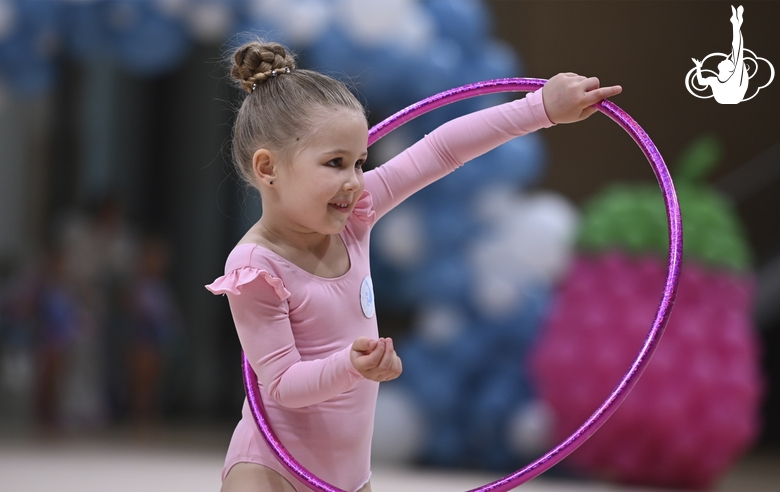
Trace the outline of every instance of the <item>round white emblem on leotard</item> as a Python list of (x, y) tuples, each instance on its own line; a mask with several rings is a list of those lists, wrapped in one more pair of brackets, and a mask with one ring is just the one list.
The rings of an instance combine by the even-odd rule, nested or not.
[(370, 276), (366, 276), (363, 280), (361, 285), (360, 296), (361, 307), (365, 316), (370, 319), (374, 315), (375, 311), (374, 295), (372, 281)]

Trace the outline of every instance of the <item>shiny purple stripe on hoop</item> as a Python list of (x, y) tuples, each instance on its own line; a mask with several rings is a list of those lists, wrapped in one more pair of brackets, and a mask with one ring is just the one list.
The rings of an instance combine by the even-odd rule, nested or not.
[(382, 137), (411, 120), (423, 114), (448, 104), (465, 99), (488, 94), (506, 92), (533, 92), (544, 86), (546, 79), (518, 78), (508, 78), (485, 81), (470, 84), (439, 93), (416, 103), (396, 113), (379, 123), (369, 130), (368, 146), (370, 146)]
[[(676, 295), (682, 257), (682, 222), (680, 210), (672, 180), (660, 154), (648, 135), (627, 113), (611, 102), (605, 100), (596, 105), (597, 109), (621, 126), (637, 143), (652, 166), (664, 197), (667, 214), (669, 239), (669, 255), (667, 275), (663, 294), (655, 317), (641, 349), (628, 371), (606, 400), (579, 429), (545, 455), (524, 468), (494, 482), (467, 492), (501, 492), (510, 490), (536, 477), (565, 458), (600, 428), (628, 395), (647, 365), (658, 344), (669, 319)], [(393, 130), (418, 116), (437, 108), (460, 100), (481, 95), (502, 92), (531, 92), (543, 87), (547, 81), (543, 79), (509, 78), (474, 83), (437, 94), (404, 109), (384, 120), (369, 131), (368, 145), (372, 144)], [(328, 492), (345, 492), (321, 480), (303, 467), (287, 452), (273, 432), (267, 420), (259, 393), (255, 375), (244, 355), (243, 362), (245, 387), (250, 407), (259, 430), (283, 465), (303, 483), (313, 490)]]
[(289, 471), (312, 490), (332, 492), (347, 492), (323, 481), (303, 467), (286, 449), (281, 443), (269, 424), (259, 392), (257, 378), (246, 357), (242, 352), (242, 368), (247, 399), (255, 422), (260, 432), (279, 460), (285, 467)]

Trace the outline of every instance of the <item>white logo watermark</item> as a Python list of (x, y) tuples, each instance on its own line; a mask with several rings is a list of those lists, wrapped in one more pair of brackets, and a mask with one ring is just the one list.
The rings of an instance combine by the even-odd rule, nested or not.
[[(744, 9), (741, 5), (736, 9), (732, 6), (732, 15), (730, 19), (732, 26), (732, 49), (731, 54), (713, 53), (707, 56), (701, 61), (692, 58), (695, 67), (688, 72), (685, 78), (686, 89), (696, 97), (704, 99), (712, 97), (720, 104), (735, 104), (752, 99), (763, 88), (769, 85), (774, 77), (774, 68), (768, 60), (758, 56), (750, 50), (744, 47), (744, 41), (741, 31)], [(770, 70), (769, 80), (763, 85), (757, 88), (749, 97), (745, 97), (748, 90), (749, 81), (758, 73), (759, 61), (764, 61)], [(711, 70), (702, 68), (704, 64), (709, 58), (722, 59), (717, 65), (718, 73)], [(711, 88), (711, 94), (702, 96), (695, 92), (708, 93)]]

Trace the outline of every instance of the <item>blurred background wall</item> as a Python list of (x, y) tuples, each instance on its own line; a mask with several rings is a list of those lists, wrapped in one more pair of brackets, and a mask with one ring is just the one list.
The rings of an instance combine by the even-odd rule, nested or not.
[[(288, 8), (300, 22), (287, 30), (268, 8), (285, 9), (283, 2), (230, 2), (0, 1), (0, 283), (4, 299), (2, 427), (8, 430), (58, 424), (52, 404), (67, 383), (69, 426), (119, 425), (136, 419), (165, 422), (233, 423), (238, 418), (242, 394), (238, 346), (225, 300), (209, 294), (203, 286), (221, 274), (228, 251), (260, 214), (257, 196), (238, 181), (230, 166), (229, 137), (238, 92), (228, 85), (222, 60), (235, 32), (266, 28), (301, 50), (301, 62), (318, 68), (316, 54), (326, 45), (345, 66), (332, 70), (354, 79), (358, 92), (370, 93), (371, 77), (353, 66), (335, 41), (339, 32), (319, 29), (314, 13), (327, 2), (292, 2)], [(777, 223), (780, 206), (780, 98), (777, 80), (752, 100), (731, 107), (692, 97), (683, 84), (693, 59), (730, 48), (729, 2), (481, 1), (489, 38), (507, 43), (516, 58), (513, 76), (548, 78), (563, 70), (599, 77), (603, 85), (621, 84), (624, 92), (613, 100), (641, 123), (672, 168), (689, 144), (702, 135), (715, 135), (722, 147), (722, 159), (709, 181), (735, 204), (751, 246), (758, 285), (756, 321), (763, 344), (763, 366), (767, 379), (762, 442), (775, 447), (780, 441), (780, 369), (775, 356), (780, 350), (780, 228)], [(555, 191), (578, 206), (611, 182), (654, 180), (642, 154), (617, 125), (598, 114), (583, 123), (544, 130), (545, 170), (531, 189)], [(743, 30), (746, 46), (780, 68), (780, 47), (774, 37), (780, 6), (774, 2), (747, 1)], [(453, 70), (468, 76), (436, 79), (416, 98), (400, 89), (395, 100), (367, 102), (373, 123), (417, 99), (464, 82), (489, 78), (478, 67), (482, 48), (474, 44)], [(65, 362), (58, 349), (86, 326), (76, 350), (80, 376), (69, 383), (56, 379)], [(399, 337), (408, 331), (411, 315), (387, 305), (379, 329)], [(426, 77), (426, 67), (439, 67), (441, 59), (423, 59), (411, 46), (407, 55), (420, 64), (394, 81), (399, 87)], [(40, 292), (45, 292), (45, 314), (31, 318)], [(307, 39), (307, 32), (320, 32), (322, 39)], [(45, 325), (44, 335), (29, 324)], [(109, 337), (97, 336), (108, 325)]]

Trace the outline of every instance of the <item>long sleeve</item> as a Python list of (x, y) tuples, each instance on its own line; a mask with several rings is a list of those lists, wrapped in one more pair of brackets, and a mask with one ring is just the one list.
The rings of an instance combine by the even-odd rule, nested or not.
[(259, 380), (272, 398), (285, 407), (298, 408), (322, 402), (347, 391), (363, 378), (350, 362), (351, 345), (323, 359), (303, 361), (296, 347), (288, 313), (287, 301), (278, 294), (285, 288), (273, 285), (268, 281), (278, 281), (265, 272), (247, 268), (254, 278), (232, 289), (223, 289), (227, 294), (239, 339), (246, 355)]
[(553, 125), (543, 108), (542, 89), (531, 93), (521, 99), (465, 115), (445, 123), (400, 154), (383, 165), (365, 174), (366, 189), (372, 196), (377, 219), (417, 191), (443, 177), (465, 163), (516, 137)]

